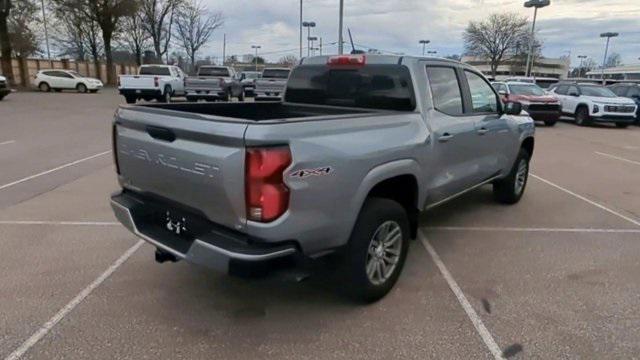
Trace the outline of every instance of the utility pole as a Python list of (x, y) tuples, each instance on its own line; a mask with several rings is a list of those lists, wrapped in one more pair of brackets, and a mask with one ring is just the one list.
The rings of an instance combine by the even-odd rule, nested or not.
[(47, 52), (47, 56), (49, 60), (51, 59), (48, 30), (46, 15), (45, 10), (44, 0), (41, 0), (42, 12), (44, 28), (45, 35), (45, 39)]
[(339, 55), (342, 55), (344, 50), (343, 46), (344, 42), (343, 35), (343, 28), (344, 8), (344, 0), (340, 0), (339, 11), (339, 24), (338, 51)]
[(299, 23), (300, 21), (299, 28), (299, 58), (302, 59), (303, 53), (303, 0), (300, 0), (300, 14)]
[(535, 27), (538, 7), (539, 8), (545, 7), (550, 5), (550, 0), (529, 0), (524, 3), (524, 7), (527, 8), (534, 7), (534, 16), (532, 26), (531, 35), (529, 41), (529, 51), (526, 64), (525, 74), (526, 78), (530, 76), (530, 65), (532, 58), (534, 47)]
[(322, 37), (320, 37), (319, 42), (319, 48), (320, 56), (324, 55), (323, 54), (323, 42)]
[(223, 36), (223, 48), (222, 65), (224, 66), (226, 62), (226, 33), (224, 33)]
[(604, 75), (609, 44), (611, 38), (619, 36), (619, 33), (611, 32), (606, 32), (608, 33), (604, 33), (600, 34), (600, 37), (605, 37), (607, 38), (604, 56), (602, 66), (601, 76), (602, 80), (602, 84), (605, 85), (606, 83)]
[(302, 26), (307, 28), (308, 29), (307, 44), (308, 53), (307, 55), (309, 58), (310, 54), (310, 40), (311, 36), (310, 34), (311, 28), (316, 27), (316, 23), (312, 21), (308, 22), (306, 22), (306, 21), (302, 23)]

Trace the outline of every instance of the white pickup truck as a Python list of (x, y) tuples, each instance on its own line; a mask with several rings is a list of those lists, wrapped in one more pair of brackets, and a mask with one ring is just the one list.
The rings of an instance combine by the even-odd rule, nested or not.
[(160, 102), (170, 103), (173, 96), (184, 96), (185, 92), (184, 83), (185, 75), (179, 67), (170, 65), (142, 65), (139, 70), (138, 75), (121, 75), (118, 79), (118, 85), (119, 93), (124, 96), (128, 104), (132, 104), (141, 99), (148, 100), (156, 99)]

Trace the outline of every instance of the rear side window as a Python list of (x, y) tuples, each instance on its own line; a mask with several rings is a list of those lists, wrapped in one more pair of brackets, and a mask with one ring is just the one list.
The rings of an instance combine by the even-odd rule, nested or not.
[(290, 71), (291, 70), (281, 69), (265, 69), (262, 74), (262, 78), (269, 78), (286, 79), (289, 77)]
[(492, 113), (498, 111), (498, 101), (495, 92), (486, 80), (476, 73), (465, 71), (465, 75), (467, 79), (470, 90), (470, 92), (472, 103), (472, 109), (474, 113)]
[(459, 115), (463, 114), (463, 105), (460, 87), (456, 72), (453, 68), (447, 67), (427, 67), (427, 73), (435, 109), (443, 113), (450, 115)]
[(626, 92), (627, 92), (627, 88), (623, 86), (616, 86), (609, 89), (612, 91), (618, 96), (625, 96)]
[(228, 77), (230, 76), (229, 71), (227, 68), (216, 68), (204, 67), (199, 70), (198, 74), (201, 76), (213, 76)]
[(630, 87), (628, 93), (625, 95), (628, 97), (640, 97), (640, 87), (636, 86), (634, 87)]
[(166, 76), (170, 76), (170, 69), (167, 67), (151, 66), (144, 66), (146, 67), (141, 67), (140, 70), (139, 74), (142, 75), (151, 75)]
[(406, 111), (411, 111), (415, 109), (415, 97), (410, 74), (407, 66), (392, 64), (372, 64), (357, 68), (331, 68), (325, 65), (305, 65), (299, 66), (292, 71), (287, 86), (285, 101), (290, 102), (376, 109)]
[(568, 86), (564, 85), (563, 85), (556, 87), (555, 93), (562, 95), (566, 95), (567, 94)]

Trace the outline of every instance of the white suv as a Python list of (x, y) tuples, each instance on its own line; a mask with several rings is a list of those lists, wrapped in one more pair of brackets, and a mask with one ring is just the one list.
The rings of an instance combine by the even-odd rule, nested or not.
[(103, 88), (103, 83), (98, 79), (86, 77), (74, 71), (68, 70), (51, 69), (47, 70), (41, 70), (37, 73), (32, 82), (32, 85), (41, 91), (46, 92), (53, 90), (58, 92), (65, 89), (75, 90), (82, 93), (90, 92), (94, 93)]
[(593, 84), (584, 83), (560, 83), (551, 87), (550, 91), (557, 96), (562, 105), (562, 112), (575, 117), (576, 124), (583, 126), (595, 122), (615, 123), (617, 127), (623, 128), (633, 123), (637, 107), (633, 100), (625, 98), (619, 97), (609, 89), (605, 87)]

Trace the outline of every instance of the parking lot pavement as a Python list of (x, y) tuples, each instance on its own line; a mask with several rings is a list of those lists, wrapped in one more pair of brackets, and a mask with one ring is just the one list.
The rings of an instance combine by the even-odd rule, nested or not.
[[(0, 108), (1, 127), (16, 141), (0, 147), (0, 166), (9, 165), (0, 182), (0, 252), (3, 256), (0, 281), (0, 359), (13, 353), (18, 358), (48, 359), (175, 358), (363, 358), (501, 358), (501, 351), (514, 358), (631, 358), (639, 354), (640, 316), (635, 313), (639, 290), (640, 212), (637, 186), (640, 174), (640, 128), (618, 129), (603, 127), (585, 128), (562, 122), (552, 128), (539, 127), (531, 176), (524, 199), (514, 207), (494, 204), (489, 186), (422, 215), (420, 241), (413, 242), (405, 270), (395, 290), (377, 304), (358, 306), (340, 297), (322, 272), (301, 283), (275, 278), (260, 280), (231, 278), (183, 263), (159, 265), (154, 262), (152, 246), (137, 247), (136, 238), (115, 223), (107, 202), (109, 193), (117, 188), (109, 153), (47, 173), (45, 172), (109, 149), (109, 120), (119, 99), (111, 89), (101, 95), (18, 93), (11, 97), (13, 109)], [(94, 106), (91, 116), (76, 99), (81, 98)], [(20, 115), (22, 122), (4, 121), (6, 113)], [(49, 137), (36, 131), (39, 125), (52, 127)], [(25, 135), (24, 129), (33, 129), (33, 138)], [(1, 188), (22, 178), (25, 182)], [(34, 102), (43, 102), (42, 107), (29, 107)]]

